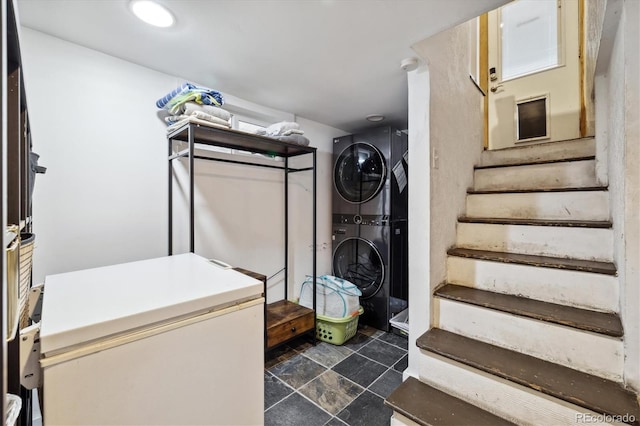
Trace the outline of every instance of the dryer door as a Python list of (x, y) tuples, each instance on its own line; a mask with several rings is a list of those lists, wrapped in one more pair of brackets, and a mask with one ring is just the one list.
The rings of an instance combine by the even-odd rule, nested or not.
[(370, 200), (377, 195), (384, 186), (386, 178), (386, 167), (385, 159), (380, 151), (374, 146), (370, 144), (362, 142), (358, 142), (351, 145), (342, 151), (338, 157), (334, 166), (334, 186), (339, 195), (345, 200), (351, 203), (359, 204)]
[(385, 268), (383, 259), (380, 253), (374, 245), (368, 240), (356, 237), (343, 239), (335, 249), (333, 259), (333, 274), (338, 277), (342, 278), (351, 282), (358, 286), (362, 293), (361, 299), (366, 299), (376, 294), (384, 282), (385, 272)]

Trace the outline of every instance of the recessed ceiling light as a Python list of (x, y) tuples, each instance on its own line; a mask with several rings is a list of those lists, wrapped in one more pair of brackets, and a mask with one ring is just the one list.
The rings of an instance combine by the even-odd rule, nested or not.
[(151, 25), (164, 28), (172, 26), (175, 22), (174, 17), (170, 11), (163, 6), (151, 0), (133, 0), (130, 4), (132, 12), (141, 20)]
[(367, 120), (371, 122), (379, 122), (385, 119), (385, 116), (380, 114), (372, 114), (365, 117), (366, 119)]

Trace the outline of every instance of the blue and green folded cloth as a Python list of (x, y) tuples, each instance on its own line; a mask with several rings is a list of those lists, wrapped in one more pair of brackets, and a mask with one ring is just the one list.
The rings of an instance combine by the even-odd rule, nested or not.
[(167, 132), (172, 132), (175, 128), (179, 127), (188, 122), (215, 127), (230, 128), (230, 122), (231, 114), (220, 106), (224, 103), (224, 98), (220, 92), (186, 82), (157, 101), (156, 105), (158, 108), (167, 110), (170, 114), (164, 119), (168, 126)]
[(156, 106), (161, 109), (165, 109), (174, 115), (179, 114), (182, 106), (187, 102), (194, 102), (198, 104), (215, 106), (219, 107), (224, 104), (224, 98), (220, 92), (185, 82), (180, 86), (163, 97), (156, 101)]

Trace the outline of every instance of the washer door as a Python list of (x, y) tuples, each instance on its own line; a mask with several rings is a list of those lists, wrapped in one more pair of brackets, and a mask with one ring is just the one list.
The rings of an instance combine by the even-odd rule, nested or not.
[(385, 273), (383, 260), (377, 248), (369, 241), (361, 238), (352, 237), (346, 239), (339, 243), (334, 252), (333, 259), (333, 274), (338, 277), (342, 278), (349, 281), (358, 286), (362, 293), (361, 299), (366, 299), (375, 295), (383, 284)]
[(334, 183), (336, 190), (341, 197), (348, 202), (357, 204), (366, 202), (375, 197), (384, 186), (386, 178), (386, 169), (385, 160), (382, 154), (377, 148), (370, 144), (362, 142), (358, 142), (351, 145), (344, 150), (338, 157), (334, 166)]

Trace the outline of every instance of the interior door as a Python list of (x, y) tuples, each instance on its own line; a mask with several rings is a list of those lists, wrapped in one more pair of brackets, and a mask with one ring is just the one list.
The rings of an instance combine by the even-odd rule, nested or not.
[(507, 148), (520, 144), (549, 142), (579, 138), (581, 109), (580, 90), (579, 0), (518, 0), (490, 13), (488, 17), (489, 94), (488, 117), (489, 149)]

